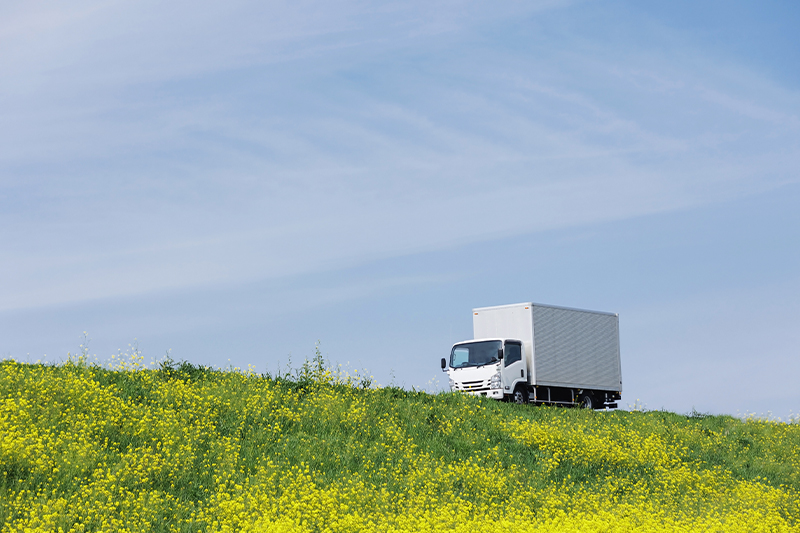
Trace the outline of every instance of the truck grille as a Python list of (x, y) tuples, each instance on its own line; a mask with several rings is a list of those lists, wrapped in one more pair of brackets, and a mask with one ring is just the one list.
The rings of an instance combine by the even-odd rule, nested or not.
[(470, 381), (462, 382), (460, 390), (465, 391), (484, 391), (490, 389), (488, 380), (483, 380), (479, 381)]

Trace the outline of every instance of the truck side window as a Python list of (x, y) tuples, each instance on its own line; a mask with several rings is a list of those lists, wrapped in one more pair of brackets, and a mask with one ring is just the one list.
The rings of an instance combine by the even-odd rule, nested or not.
[(505, 364), (507, 367), (511, 364), (521, 360), (521, 345), (516, 343), (506, 343), (504, 352)]

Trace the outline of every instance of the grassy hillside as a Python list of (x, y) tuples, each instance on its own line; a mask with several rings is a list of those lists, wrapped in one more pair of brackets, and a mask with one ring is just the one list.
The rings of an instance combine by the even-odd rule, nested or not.
[(46, 366), (0, 363), (0, 518), (4, 531), (474, 531), (478, 530), (575, 531), (800, 531), (800, 425), (741, 420), (724, 416), (686, 416), (665, 412), (601, 412), (513, 405), (450, 394), (430, 395), (337, 378), (323, 368), (308, 366), (292, 379), (199, 368), (187, 364), (155, 370), (132, 368), (113, 371), (85, 364)]

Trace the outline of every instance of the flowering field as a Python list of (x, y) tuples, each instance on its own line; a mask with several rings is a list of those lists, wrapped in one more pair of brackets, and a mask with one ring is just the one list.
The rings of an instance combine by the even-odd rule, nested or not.
[(370, 386), (369, 382), (340, 378), (319, 367), (290, 378), (171, 364), (157, 371), (133, 367), (111, 370), (88, 364), (32, 365), (6, 361), (0, 364), (0, 516), (3, 531), (484, 531), (800, 531), (800, 425), (712, 416), (687, 416), (664, 412), (600, 412), (512, 405), (449, 394), (436, 395)]

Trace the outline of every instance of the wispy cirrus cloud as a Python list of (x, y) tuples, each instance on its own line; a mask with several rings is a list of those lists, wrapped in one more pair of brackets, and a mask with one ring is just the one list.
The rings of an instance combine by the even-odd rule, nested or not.
[(0, 25), (0, 74), (12, 82), (0, 88), (4, 127), (0, 137), (1, 274), (8, 282), (0, 291), (4, 309), (282, 276), (503, 236), (640, 216), (719, 201), (797, 180), (800, 98), (796, 92), (743, 66), (719, 66), (714, 56), (663, 49), (680, 44), (665, 27), (621, 42), (586, 34), (570, 14), (585, 7), (559, 3), (509, 4), (501, 8), (471, 2), (411, 3), (172, 4), (88, 2), (65, 6), (5, 8)]

